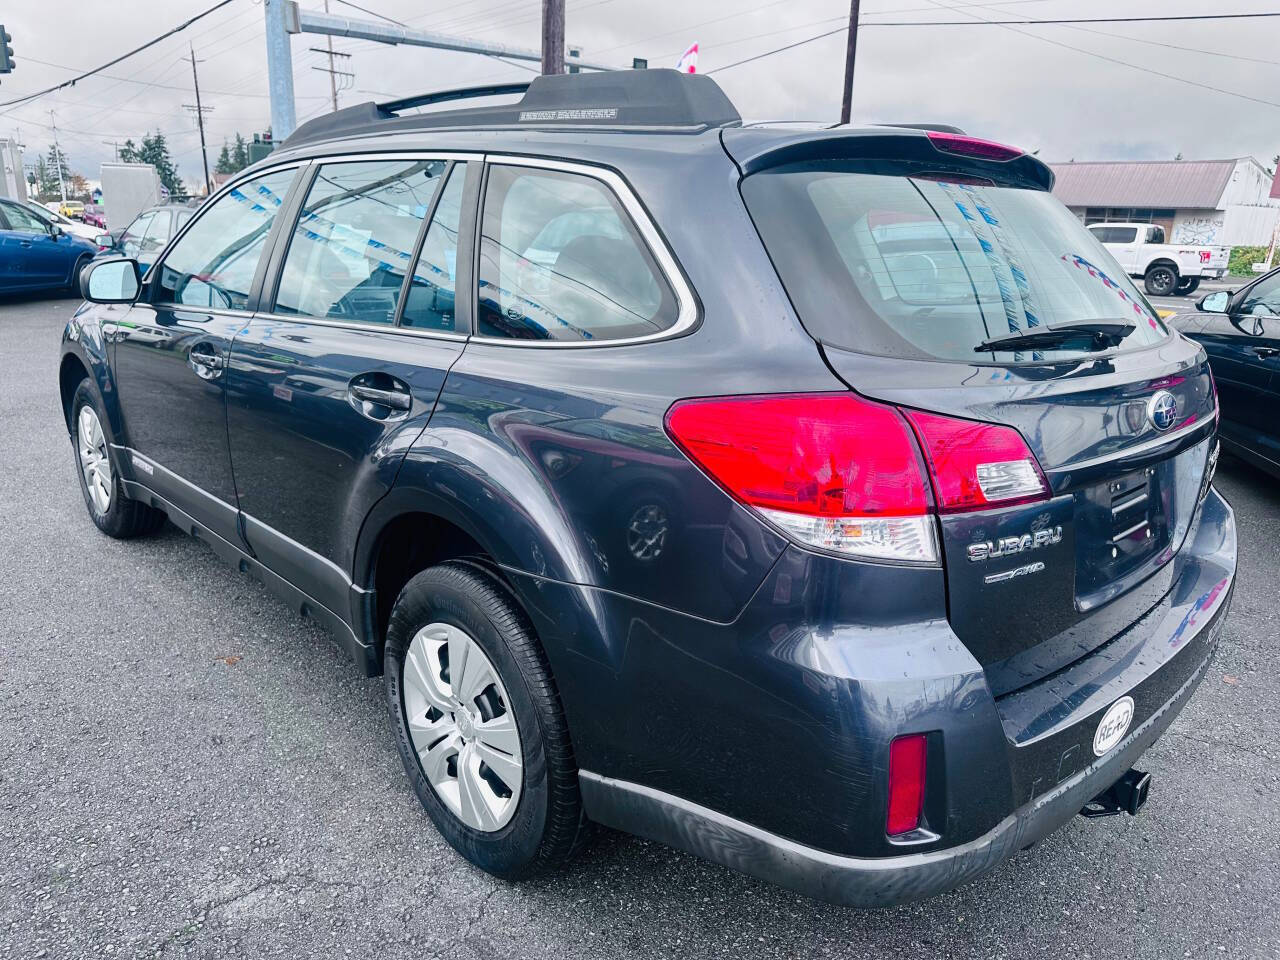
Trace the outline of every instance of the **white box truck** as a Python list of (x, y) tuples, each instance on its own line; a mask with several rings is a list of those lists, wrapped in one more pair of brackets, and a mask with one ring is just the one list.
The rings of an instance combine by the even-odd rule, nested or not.
[(108, 229), (113, 231), (126, 228), (141, 211), (162, 202), (162, 186), (153, 164), (108, 162), (101, 165), (101, 185)]

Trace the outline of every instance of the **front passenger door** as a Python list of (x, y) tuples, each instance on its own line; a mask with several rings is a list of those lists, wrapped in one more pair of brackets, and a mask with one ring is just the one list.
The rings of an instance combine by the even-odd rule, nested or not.
[(227, 382), (229, 443), (246, 538), (258, 559), (317, 601), (341, 613), (349, 599), (351, 557), (358, 532), (371, 507), (390, 489), (401, 457), (429, 420), (447, 372), (461, 353), (469, 331), (469, 303), (455, 301), (454, 288), (468, 289), (458, 274), (470, 271), (466, 237), (459, 243), (459, 230), (469, 230), (463, 211), (478, 192), (478, 163), (412, 157), (323, 163), (317, 167), (291, 235), (281, 237), (271, 273), (280, 274), (274, 298), (264, 289), (262, 310), (235, 336)]
[(139, 301), (121, 321), (116, 332), (113, 361), (128, 446), (123, 460), (139, 481), (230, 543), (240, 544), (237, 502), (227, 444), (224, 378), (231, 339), (251, 315), (275, 220), (294, 179), (296, 167), (267, 172), (235, 187), (200, 211), (199, 217), (150, 274)]

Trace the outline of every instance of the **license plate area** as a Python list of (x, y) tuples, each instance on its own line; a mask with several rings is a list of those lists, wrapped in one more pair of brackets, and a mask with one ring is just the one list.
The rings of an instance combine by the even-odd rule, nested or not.
[(1082, 493), (1077, 512), (1077, 600), (1090, 597), (1136, 570), (1168, 546), (1170, 539), (1165, 487), (1160, 466), (1131, 471), (1093, 486)]

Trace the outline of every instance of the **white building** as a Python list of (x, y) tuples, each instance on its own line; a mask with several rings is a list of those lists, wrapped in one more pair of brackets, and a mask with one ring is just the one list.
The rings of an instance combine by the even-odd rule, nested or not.
[(1050, 164), (1057, 178), (1053, 193), (1087, 224), (1102, 222), (1147, 222), (1162, 225), (1171, 243), (1210, 243), (1231, 246), (1268, 246), (1280, 214), (1280, 200), (1268, 197), (1273, 179), (1264, 166), (1253, 157), (1231, 159), (1202, 161), (1084, 162)]
[(23, 164), (23, 152), (21, 147), (16, 141), (0, 137), (0, 196), (22, 201), (28, 198), (27, 184)]

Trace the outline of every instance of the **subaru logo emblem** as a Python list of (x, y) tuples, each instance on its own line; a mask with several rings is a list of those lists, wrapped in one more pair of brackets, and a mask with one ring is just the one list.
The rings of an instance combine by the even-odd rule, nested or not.
[(1177, 412), (1177, 402), (1175, 397), (1167, 391), (1162, 390), (1153, 395), (1148, 402), (1147, 409), (1148, 417), (1153, 425), (1159, 430), (1163, 431), (1168, 429), (1175, 423)]

